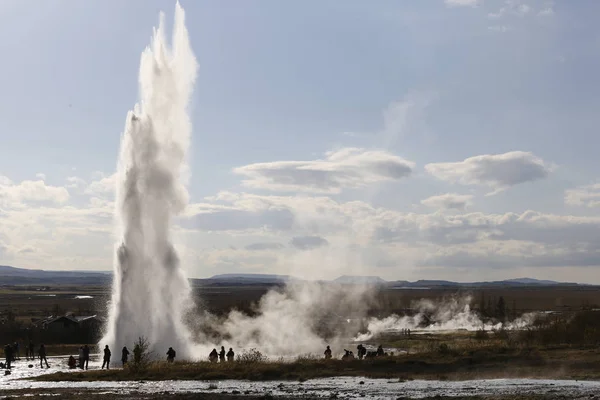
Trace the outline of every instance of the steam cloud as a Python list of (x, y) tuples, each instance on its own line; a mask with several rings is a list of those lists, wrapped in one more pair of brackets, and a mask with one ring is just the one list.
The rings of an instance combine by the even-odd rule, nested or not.
[(472, 310), (470, 306), (472, 299), (469, 295), (462, 297), (455, 297), (436, 302), (425, 299), (419, 300), (410, 307), (416, 310), (415, 315), (405, 316), (392, 315), (383, 319), (371, 318), (368, 323), (367, 332), (356, 336), (354, 341), (365, 341), (385, 332), (398, 332), (404, 329), (423, 331), (441, 331), (464, 330), (473, 331), (478, 330), (521, 329), (529, 325), (536, 314), (525, 314), (511, 322), (504, 324), (500, 322), (486, 322), (481, 319), (478, 313)]
[(364, 315), (368, 306), (369, 287), (361, 286), (350, 290), (342, 285), (311, 283), (290, 283), (281, 291), (272, 290), (262, 297), (257, 308), (257, 315), (249, 316), (237, 311), (232, 311), (220, 325), (222, 334), (227, 337), (237, 346), (244, 348), (257, 348), (269, 355), (290, 356), (309, 353), (321, 354), (327, 344), (336, 346), (352, 335), (356, 326), (349, 324), (346, 318), (349, 313), (356, 315)]
[(186, 167), (186, 155), (190, 139), (191, 125), (187, 107), (196, 77), (197, 64), (190, 45), (182, 8), (177, 3), (171, 50), (167, 44), (164, 27), (164, 16), (161, 12), (159, 26), (154, 30), (150, 45), (141, 55), (139, 74), (140, 103), (127, 116), (125, 129), (121, 139), (120, 154), (117, 170), (116, 218), (120, 240), (115, 256), (113, 290), (106, 333), (100, 345), (108, 344), (114, 351), (124, 345), (132, 345), (139, 336), (146, 336), (152, 350), (162, 355), (169, 346), (175, 346), (181, 358), (191, 358), (190, 332), (182, 321), (184, 315), (191, 305), (191, 292), (189, 284), (180, 267), (177, 255), (170, 241), (170, 220), (183, 210), (188, 202), (187, 191), (180, 178)]

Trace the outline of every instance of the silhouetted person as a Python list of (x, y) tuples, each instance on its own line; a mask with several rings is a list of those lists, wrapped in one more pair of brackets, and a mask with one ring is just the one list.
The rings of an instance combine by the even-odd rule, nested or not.
[(83, 346), (80, 346), (78, 354), (79, 367), (80, 369), (84, 369), (84, 350)]
[[(90, 355), (90, 349), (88, 345), (87, 344), (83, 346), (83, 358), (84, 364), (86, 371), (88, 368), (89, 361)], [(83, 369), (83, 365), (81, 368)]]
[(49, 368), (49, 365), (46, 358), (46, 350), (44, 344), (40, 344), (40, 347), (38, 351), (38, 355), (40, 359), (40, 367), (43, 368), (43, 362), (45, 362), (47, 368)]
[(140, 346), (138, 345), (140, 344), (136, 344), (133, 349), (134, 361), (135, 364), (139, 364), (141, 361), (142, 355), (142, 351)]
[(169, 347), (169, 348), (166, 354), (167, 354), (167, 362), (171, 363), (174, 362), (175, 356), (176, 358), (176, 353), (174, 349), (171, 347)]
[(69, 369), (75, 369), (77, 366), (77, 362), (75, 358), (71, 355), (70, 356), (68, 360), (68, 365)]
[(234, 360), (234, 352), (232, 348), (230, 348), (226, 355), (228, 363), (229, 362), (233, 362)]
[(407, 329), (407, 336), (411, 337), (410, 336), (411, 334), (411, 330), (409, 329)]
[(212, 364), (213, 363), (218, 361), (218, 354), (216, 349), (213, 349), (209, 355), (209, 360)]
[(332, 352), (330, 348), (330, 346), (327, 346), (326, 350), (324, 352), (325, 359), (331, 359), (332, 357)]
[(29, 350), (30, 356), (32, 360), (35, 360), (35, 356), (34, 345), (33, 341), (30, 341), (29, 344)]
[(219, 353), (219, 359), (221, 363), (225, 362), (226, 351), (225, 350), (224, 345), (223, 347), (222, 345), (221, 350)]
[(125, 366), (125, 365), (128, 361), (128, 357), (130, 353), (126, 346), (124, 346), (122, 350), (122, 357), (121, 359), (123, 367)]
[(351, 351), (344, 349), (345, 353), (342, 357), (342, 360), (353, 360), (355, 358), (352, 351)]
[(378, 349), (377, 347), (377, 356), (384, 356), (384, 351), (382, 345), (379, 345)]
[(357, 347), (357, 354), (359, 359), (362, 360), (363, 358), (366, 354), (366, 348), (361, 344), (360, 343)]
[(20, 347), (18, 342), (15, 342), (14, 345), (14, 349), (13, 360), (17, 360), (18, 358), (20, 361)]
[(5, 357), (5, 367), (7, 370), (11, 368), (11, 365), (13, 357), (13, 349), (11, 345), (9, 344), (7, 344), (4, 349)]
[(102, 368), (103, 370), (105, 365), (106, 365), (107, 370), (110, 369), (109, 367), (111, 355), (111, 352), (108, 345), (106, 345), (104, 349), (104, 354)]

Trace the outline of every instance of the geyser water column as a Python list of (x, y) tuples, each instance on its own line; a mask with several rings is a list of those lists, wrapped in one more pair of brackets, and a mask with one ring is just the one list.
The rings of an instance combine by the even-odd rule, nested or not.
[(128, 113), (124, 132), (121, 139), (120, 156), (117, 168), (116, 211), (118, 239), (114, 265), (113, 290), (105, 336), (100, 343), (101, 348), (108, 343), (116, 357), (123, 346), (131, 347), (140, 336), (147, 338), (151, 348), (159, 358), (172, 346), (176, 349), (179, 358), (191, 358), (190, 332), (183, 321), (184, 314), (192, 305), (191, 290), (186, 277), (179, 265), (178, 257), (170, 240), (170, 229), (172, 218), (184, 209), (189, 199), (182, 177), (186, 170), (186, 155), (190, 142), (191, 124), (187, 109), (196, 76), (197, 63), (189, 43), (188, 33), (184, 23), (184, 11), (177, 2), (171, 49), (166, 43), (164, 28), (164, 16), (161, 12), (159, 26), (154, 30), (150, 46), (142, 53), (139, 72), (139, 103)]

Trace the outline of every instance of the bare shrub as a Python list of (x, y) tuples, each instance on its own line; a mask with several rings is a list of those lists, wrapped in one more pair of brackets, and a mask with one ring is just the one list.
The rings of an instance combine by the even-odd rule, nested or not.
[(141, 336), (134, 344), (133, 355), (133, 362), (126, 364), (126, 368), (133, 372), (139, 372), (146, 371), (148, 368), (154, 355), (152, 351), (149, 350), (149, 342), (145, 337)]
[(241, 363), (251, 364), (254, 363), (261, 363), (266, 362), (268, 358), (258, 350), (254, 348), (244, 352), (240, 355), (237, 357), (237, 361)]

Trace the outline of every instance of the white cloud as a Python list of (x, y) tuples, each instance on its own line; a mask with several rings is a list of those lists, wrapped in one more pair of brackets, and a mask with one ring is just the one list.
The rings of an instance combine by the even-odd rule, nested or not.
[(0, 203), (9, 208), (14, 207), (19, 207), (23, 205), (22, 203), (46, 203), (65, 204), (69, 199), (69, 192), (63, 187), (47, 185), (41, 180), (34, 181), (26, 180), (16, 184), (6, 177), (0, 177)]
[[(204, 276), (224, 271), (277, 273), (287, 273), (310, 278), (330, 278), (349, 273), (369, 273), (391, 278), (423, 277), (428, 268), (471, 268), (484, 275), (492, 268), (500, 269), (525, 267), (540, 268), (559, 268), (567, 266), (586, 268), (600, 264), (600, 218), (565, 216), (536, 212), (488, 214), (479, 212), (463, 213), (471, 201), (471, 196), (450, 193), (425, 199), (422, 203), (430, 207), (452, 209), (454, 213), (415, 213), (375, 207), (363, 201), (337, 201), (327, 196), (280, 196), (245, 193), (223, 192), (189, 206), (175, 231), (190, 242), (181, 256), (193, 276)], [(0, 210), (0, 259), (21, 266), (40, 266), (50, 261), (55, 268), (80, 268), (82, 264), (95, 269), (110, 268), (113, 252), (113, 219), (114, 203), (91, 195), (88, 204), (80, 208), (69, 205), (34, 205)], [(587, 206), (595, 197), (578, 196), (580, 203)], [(499, 182), (513, 184), (521, 180), (513, 178)], [(2, 178), (2, 182), (15, 186), (8, 178)], [(451, 275), (451, 270), (435, 269)], [(482, 183), (487, 180), (475, 174)], [(585, 190), (599, 189), (592, 185)]]
[(12, 182), (8, 177), (0, 175), (0, 185), (5, 186), (12, 185)]
[(275, 242), (256, 242), (258, 243), (253, 243), (245, 246), (246, 251), (247, 250), (257, 251), (272, 250), (277, 250), (281, 249), (285, 247), (283, 244)]
[(498, 19), (505, 15), (506, 11), (506, 9), (507, 8), (503, 7), (496, 12), (494, 12), (488, 13), (488, 18), (493, 19)]
[(426, 165), (425, 170), (430, 174), (441, 180), (464, 185), (485, 185), (494, 189), (493, 194), (515, 185), (538, 180), (546, 178), (553, 169), (545, 161), (529, 152), (515, 151), (509, 153), (490, 155), (482, 155), (468, 158), (460, 162), (432, 163)]
[(519, 4), (519, 5), (515, 7), (515, 12), (517, 15), (522, 17), (529, 13), (532, 10), (530, 6), (526, 4)]
[[(506, 0), (503, 6), (499, 8), (497, 12), (491, 12), (487, 14), (488, 18), (493, 19), (498, 19), (506, 17), (525, 17), (529, 15), (534, 15), (534, 8), (528, 4), (525, 3), (520, 0)], [(548, 5), (537, 13), (538, 16), (548, 16), (553, 15), (554, 11), (551, 5)]]
[(445, 194), (432, 196), (428, 198), (421, 201), (421, 204), (431, 208), (439, 209), (446, 210), (444, 209), (464, 210), (472, 204), (473, 195), (462, 195), (454, 193), (449, 193)]
[[(363, 271), (398, 266), (435, 265), (445, 259), (454, 268), (463, 257), (467, 265), (471, 254), (488, 254), (490, 258), (503, 267), (534, 266), (544, 266), (553, 255), (560, 255), (559, 259), (582, 266), (600, 265), (600, 218), (564, 216), (534, 212), (494, 214), (477, 213), (455, 214), (432, 213), (428, 214), (405, 213), (391, 210), (374, 208), (366, 203), (357, 201), (341, 203), (326, 197), (264, 196), (249, 194), (221, 193), (213, 201), (224, 201), (241, 211), (254, 213), (251, 219), (256, 226), (270, 227), (259, 233), (276, 240), (286, 236), (291, 238), (292, 248), (302, 249), (304, 242), (313, 240), (319, 257), (329, 256), (340, 265), (340, 272), (352, 265)], [(260, 209), (267, 210), (274, 207), (285, 211), (290, 219), (283, 231), (267, 217), (263, 219)], [(305, 260), (298, 256), (294, 256), (304, 263), (305, 268), (317, 268), (312, 271), (324, 274), (323, 263), (314, 257)], [(215, 220), (227, 225), (227, 220), (215, 217)], [(560, 260), (548, 264), (559, 265)], [(286, 268), (279, 263), (277, 268)], [(294, 259), (287, 255), (287, 261)]]
[(324, 160), (302, 161), (281, 161), (252, 164), (234, 169), (234, 173), (242, 175), (246, 178), (243, 182), (244, 186), (253, 188), (280, 191), (309, 192), (320, 193), (338, 193), (347, 188), (360, 188), (375, 183), (398, 180), (408, 177), (413, 171), (415, 164), (400, 157), (381, 150), (368, 150), (356, 148), (344, 148), (339, 150), (328, 152)]
[(102, 175), (98, 177), (100, 179), (91, 182), (85, 190), (85, 193), (90, 195), (101, 196), (111, 195), (115, 192), (116, 182), (116, 173), (109, 176)]
[(84, 179), (74, 176), (70, 176), (72, 177), (67, 177), (67, 182), (69, 183), (65, 186), (68, 188), (73, 188), (73, 189), (85, 187), (86, 183)]
[(596, 183), (598, 184), (587, 185), (579, 187), (574, 189), (570, 189), (565, 191), (565, 203), (569, 205), (590, 207), (588, 208), (600, 207), (600, 184)]
[(452, 7), (459, 6), (467, 6), (474, 7), (478, 5), (479, 1), (480, 0), (444, 0), (445, 4)]
[(38, 173), (34, 176), (37, 176), (35, 177), (42, 180), (46, 180), (46, 174), (42, 173)]
[(309, 250), (325, 246), (326, 246), (330, 243), (325, 239), (318, 236), (302, 236), (300, 237), (293, 237), (290, 242), (291, 246), (301, 250)]

